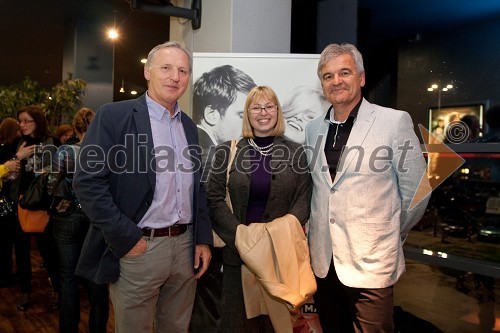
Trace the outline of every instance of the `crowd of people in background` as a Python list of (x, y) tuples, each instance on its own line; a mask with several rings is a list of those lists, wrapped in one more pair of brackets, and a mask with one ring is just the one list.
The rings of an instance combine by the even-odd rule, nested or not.
[[(167, 42), (150, 50), (144, 72), (149, 91), (137, 99), (103, 105), (97, 112), (85, 107), (78, 110), (70, 124), (63, 124), (51, 131), (41, 106), (31, 105), (20, 108), (16, 118), (5, 118), (0, 124), (0, 193), (16, 205), (35, 178), (49, 171), (47, 191), (51, 198), (49, 223), (43, 233), (25, 233), (14, 211), (0, 213), (0, 287), (15, 287), (19, 289), (18, 311), (27, 311), (31, 304), (32, 280), (31, 245), (34, 237), (48, 276), (52, 309), (59, 309), (59, 332), (77, 332), (80, 320), (80, 282), (87, 287), (90, 306), (88, 332), (106, 333), (110, 298), (114, 308), (116, 332), (150, 332), (160, 327), (168, 332), (203, 331), (236, 332), (281, 332), (294, 321), (280, 295), (270, 294), (277, 304), (247, 301), (247, 294), (257, 279), (248, 275), (239, 244), (247, 242), (264, 223), (308, 225), (311, 266), (317, 285), (315, 300), (323, 332), (393, 332), (393, 286), (405, 269), (402, 246), (409, 232), (422, 216), (428, 200), (424, 194), (413, 211), (408, 208), (420, 182), (425, 187), (425, 162), (409, 113), (369, 103), (362, 95), (365, 78), (362, 56), (353, 44), (329, 44), (321, 54), (317, 72), (323, 92), (302, 88), (282, 107), (274, 90), (267, 86), (259, 86), (245, 73), (228, 65), (218, 67), (204, 74), (194, 85), (194, 121), (181, 111), (178, 100), (186, 91), (192, 70), (192, 53), (179, 43)], [(373, 141), (395, 149), (407, 141), (413, 146), (405, 171), (380, 167), (381, 172), (372, 172), (367, 161), (360, 161), (361, 172), (357, 172), (343, 154), (348, 140), (369, 152), (375, 149)], [(438, 120), (432, 133), (441, 141), (452, 143), (451, 123), (459, 122), (467, 135), (458, 143), (498, 142), (500, 135), (500, 105), (486, 111), (487, 132), (483, 131), (477, 117), (453, 115), (446, 126), (443, 119)], [(203, 307), (196, 303), (203, 284), (203, 275), (211, 271), (223, 273), (217, 303)], [(125, 147), (131, 134), (149, 149), (129, 148), (124, 155), (105, 156), (102, 164), (91, 163), (96, 156), (86, 146), (97, 146), (108, 152), (117, 146)], [(259, 255), (260, 265), (273, 265), (274, 253), (266, 247)], [(176, 163), (171, 172), (158, 172), (166, 166), (160, 160), (174, 153)], [(224, 249), (213, 251), (212, 226), (225, 243)], [(187, 166), (201, 159), (203, 166), (216, 170), (205, 177), (199, 165)], [(199, 313), (218, 307), (209, 323)], [(200, 144), (203, 148), (186, 157), (184, 149)], [(304, 143), (309, 147), (320, 147), (317, 157), (303, 148)], [(241, 127), (229, 126), (231, 117), (241, 121)], [(235, 153), (234, 162), (228, 159), (233, 148)], [(315, 100), (309, 105), (303, 93)], [(135, 172), (114, 172), (130, 168)], [(143, 159), (130, 158), (143, 153)], [(213, 155), (205, 155), (214, 146)], [(393, 166), (402, 161), (390, 160)], [(230, 149), (233, 138), (238, 142)]]
[[(95, 113), (90, 108), (82, 108), (75, 115), (72, 124), (61, 124), (55, 130), (51, 131), (42, 107), (38, 105), (30, 105), (18, 109), (17, 118), (7, 117), (0, 124), (0, 152), (1, 190), (2, 198), (9, 200), (12, 210), (2, 213), (0, 227), (0, 287), (18, 287), (19, 297), (16, 307), (18, 311), (28, 311), (31, 305), (32, 281), (32, 264), (31, 260), (32, 240), (36, 239), (36, 247), (42, 259), (42, 267), (47, 271), (50, 294), (46, 297), (51, 300), (49, 304), (51, 310), (60, 312), (60, 332), (77, 332), (80, 319), (80, 297), (78, 289), (81, 281), (88, 286), (91, 310), (89, 321), (90, 332), (106, 332), (109, 302), (106, 285), (96, 285), (75, 276), (75, 268), (89, 225), (89, 221), (79, 207), (79, 203), (71, 188), (72, 177), (74, 170), (75, 153)], [(22, 230), (16, 212), (18, 200), (25, 192), (33, 180), (45, 172), (50, 172), (51, 178), (47, 191), (54, 199), (49, 208), (50, 219), (43, 233), (27, 233)], [(34, 149), (38, 146), (43, 147), (40, 153)], [(64, 184), (66, 191), (60, 190)]]

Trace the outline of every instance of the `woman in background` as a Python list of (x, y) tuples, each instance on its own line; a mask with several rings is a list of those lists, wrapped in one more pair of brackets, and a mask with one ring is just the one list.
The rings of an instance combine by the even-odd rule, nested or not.
[[(16, 154), (21, 162), (19, 177), (12, 183), (14, 196), (16, 204), (19, 196), (24, 194), (33, 180), (45, 169), (50, 169), (50, 164), (51, 156), (55, 153), (56, 149), (53, 139), (49, 134), (48, 125), (42, 108), (37, 105), (30, 105), (20, 109), (17, 115), (22, 134), (22, 137)], [(18, 221), (17, 221), (15, 244), (16, 252), (17, 274), (19, 278), (21, 293), (21, 297), (16, 309), (20, 311), (24, 311), (28, 310), (30, 303), (30, 296), (32, 287), (31, 282), (32, 273), (30, 252), (31, 246), (31, 234), (23, 232)], [(50, 220), (44, 233), (36, 234), (37, 246), (46, 268), (49, 275), (49, 280), (53, 290), (52, 301), (50, 305), (54, 310), (57, 306), (58, 278), (56, 272), (56, 265), (55, 250), (51, 236), (50, 229), (51, 225)], [(44, 148), (41, 154), (34, 154), (34, 148), (36, 145), (40, 145)], [(22, 152), (28, 148), (29, 155)]]
[(56, 131), (56, 137), (59, 142), (58, 146), (64, 144), (66, 144), (68, 140), (70, 140), (67, 144), (73, 143), (71, 139), (74, 137), (74, 133), (73, 126), (69, 124), (62, 124), (60, 125), (59, 125)]
[[(60, 283), (59, 304), (59, 333), (65, 333), (78, 332), (80, 317), (80, 300), (78, 284), (80, 280), (75, 273), (81, 250), (90, 222), (88, 218), (82, 210), (78, 200), (73, 191), (72, 183), (81, 142), (95, 114), (90, 108), (82, 108), (76, 113), (73, 123), (73, 127), (78, 139), (77, 144), (59, 146), (52, 162), (52, 171), (48, 183), (48, 192), (55, 198), (51, 210), (51, 218), (53, 225), (53, 237), (55, 242), (58, 258)], [(99, 285), (84, 279), (88, 290), (90, 309), (88, 328), (89, 333), (106, 333), (106, 327), (108, 318), (109, 306), (107, 285)]]
[[(15, 156), (18, 143), (21, 136), (20, 128), (17, 120), (9, 117), (3, 120), (0, 125), (0, 163), (6, 167), (1, 170), (8, 173), (2, 175), (1, 184), (1, 194), (11, 199), (10, 191), (11, 187), (11, 180), (16, 178), (19, 170), (19, 160)], [(0, 287), (7, 287), (13, 284), (15, 280), (13, 270), (12, 259), (12, 255), (16, 222), (15, 212), (11, 214), (6, 214), (0, 217)], [(17, 167), (13, 166), (17, 163)]]
[(296, 86), (291, 92), (290, 96), (283, 104), (283, 113), (286, 123), (285, 138), (303, 145), (305, 141), (305, 128), (308, 122), (322, 115), (324, 115), (329, 106), (329, 105), (322, 93), (322, 91), (308, 86)]

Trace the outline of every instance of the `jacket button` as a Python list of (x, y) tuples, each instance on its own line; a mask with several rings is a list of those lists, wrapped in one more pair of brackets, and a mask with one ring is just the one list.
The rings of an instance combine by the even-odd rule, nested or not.
[(332, 224), (336, 223), (335, 222), (334, 218), (330, 218), (329, 222)]

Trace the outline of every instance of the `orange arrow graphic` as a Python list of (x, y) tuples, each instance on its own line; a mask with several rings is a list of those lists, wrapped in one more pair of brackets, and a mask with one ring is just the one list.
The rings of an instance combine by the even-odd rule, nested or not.
[(426, 177), (423, 177), (415, 194), (410, 205), (410, 210), (455, 172), (465, 161), (465, 160), (445, 144), (437, 137), (431, 133), (423, 126), (419, 123), (419, 128), (423, 139), (428, 158), (428, 162), (426, 170)]

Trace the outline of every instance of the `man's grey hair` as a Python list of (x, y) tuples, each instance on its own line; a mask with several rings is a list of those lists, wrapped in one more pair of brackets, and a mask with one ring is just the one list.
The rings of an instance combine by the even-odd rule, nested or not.
[(150, 67), (152, 62), (152, 59), (157, 51), (164, 48), (173, 47), (177, 48), (185, 52), (188, 57), (189, 61), (189, 72), (192, 73), (193, 61), (193, 57), (191, 51), (184, 46), (184, 45), (179, 42), (175, 41), (170, 41), (163, 43), (156, 46), (149, 52), (146, 63), (145, 62), (145, 67)]
[(345, 43), (343, 44), (328, 44), (322, 52), (318, 63), (317, 74), (321, 81), (321, 72), (326, 63), (333, 58), (346, 54), (350, 55), (354, 60), (356, 65), (356, 69), (359, 75), (364, 72), (363, 58), (361, 54), (357, 48), (352, 44)]

